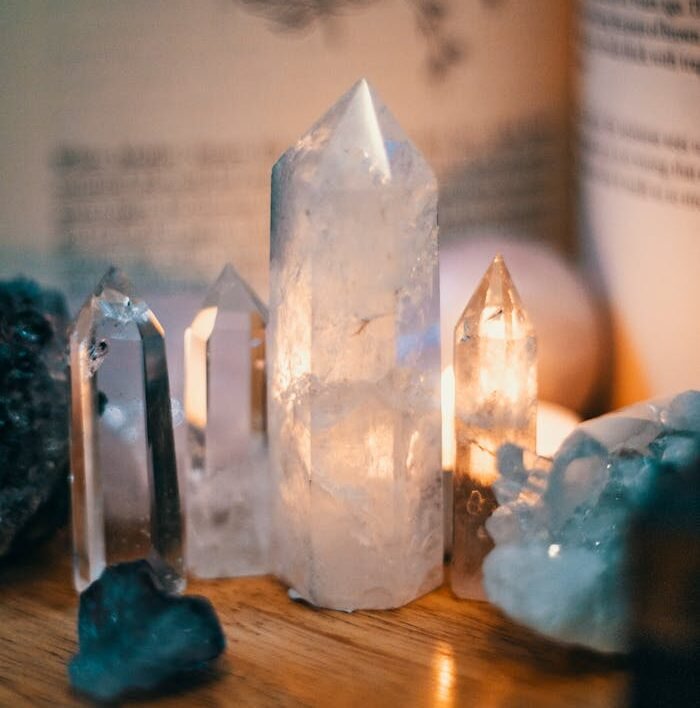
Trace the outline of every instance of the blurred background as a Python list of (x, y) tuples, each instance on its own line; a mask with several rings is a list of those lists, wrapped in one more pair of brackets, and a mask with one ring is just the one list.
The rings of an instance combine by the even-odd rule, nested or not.
[[(5, 0), (0, 7), (0, 278), (21, 272), (68, 293), (74, 311), (111, 262), (122, 267), (162, 320), (168, 333), (174, 395), (181, 389), (182, 332), (195, 313), (206, 287), (229, 260), (267, 301), (270, 171), (277, 157), (361, 76), (367, 77), (437, 173), (440, 186), (444, 361), (449, 364), (453, 323), (496, 250), (502, 250), (540, 335), (541, 397), (587, 414), (619, 404), (700, 384), (697, 268), (700, 264), (700, 194), (696, 181), (669, 167), (678, 155), (678, 141), (643, 139), (660, 126), (686, 141), (686, 166), (700, 175), (700, 85), (691, 71), (641, 63), (609, 48), (620, 34), (600, 11), (612, 3), (541, 0), (190, 0), (62, 0)], [(670, 184), (681, 179), (676, 201), (653, 196)], [(670, 16), (667, 25), (696, 23), (698, 18)], [(697, 45), (687, 42), (687, 56), (698, 55)], [(627, 151), (644, 153), (638, 160), (620, 156)]]

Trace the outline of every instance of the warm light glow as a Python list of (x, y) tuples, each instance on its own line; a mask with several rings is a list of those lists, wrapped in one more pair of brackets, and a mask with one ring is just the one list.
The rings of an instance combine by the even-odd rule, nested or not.
[(548, 548), (548, 555), (551, 559), (552, 558), (558, 557), (561, 548), (559, 544), (551, 544)]
[(518, 377), (518, 371), (513, 369), (497, 370), (492, 366), (483, 368), (479, 373), (479, 389), (480, 399), (479, 403), (486, 403), (490, 398), (496, 394), (504, 398), (513, 405), (518, 405), (521, 401), (522, 397), (526, 394), (523, 383)]
[(514, 313), (504, 316), (502, 305), (492, 306), (485, 306), (480, 324), (479, 333), (480, 336), (495, 340), (500, 340), (526, 338), (529, 334), (529, 325), (525, 323)]
[(543, 457), (552, 457), (556, 452), (564, 440), (575, 428), (581, 419), (575, 412), (557, 404), (539, 401), (538, 405), (537, 418), (537, 454)]
[(207, 425), (207, 413), (208, 407), (206, 386), (202, 383), (207, 380), (202, 368), (206, 369), (207, 343), (212, 333), (216, 319), (218, 308), (214, 307), (206, 307), (201, 310), (185, 333), (185, 379), (184, 392), (185, 414), (189, 424), (202, 428)]
[(455, 704), (455, 697), (454, 693), (456, 678), (456, 666), (453, 651), (451, 646), (445, 642), (440, 642), (433, 657), (433, 667), (435, 679), (435, 686), (434, 705), (442, 707), (451, 706)]
[(453, 471), (456, 453), (454, 426), (455, 386), (454, 367), (451, 365), (444, 368), (441, 375), (442, 407), (442, 466), (444, 470)]
[(487, 486), (492, 484), (498, 477), (498, 473), (495, 455), (488, 447), (491, 441), (487, 439), (481, 439), (476, 441), (470, 448), (469, 469), (469, 473), (472, 478), (479, 483)]
[(365, 439), (366, 443), (365, 447), (367, 456), (367, 470), (369, 477), (373, 478), (391, 480), (393, 477), (393, 458), (392, 454), (393, 446), (393, 428), (389, 425), (377, 425), (369, 431)]
[(218, 308), (213, 306), (203, 308), (198, 312), (192, 323), (190, 328), (195, 336), (199, 339), (208, 340), (212, 333), (216, 320)]
[[(544, 457), (552, 457), (563, 441), (573, 430), (580, 421), (580, 417), (573, 411), (557, 404), (539, 400), (537, 412), (537, 454)], [(450, 471), (454, 469), (456, 451), (455, 446), (454, 419), (455, 393), (455, 383), (453, 366), (449, 365), (443, 369), (441, 378), (442, 392), (442, 451), (443, 469)]]

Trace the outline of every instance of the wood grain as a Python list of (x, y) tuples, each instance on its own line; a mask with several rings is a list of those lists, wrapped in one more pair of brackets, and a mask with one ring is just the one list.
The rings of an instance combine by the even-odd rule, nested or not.
[[(183, 706), (475, 706), (481, 708), (619, 706), (624, 701), (626, 675), (619, 665), (592, 654), (563, 649), (515, 625), (487, 603), (456, 601), (445, 587), (397, 611), (344, 613), (319, 610), (288, 600), (285, 589), (271, 577), (191, 582), (187, 592), (205, 595), (215, 604), (228, 639), (228, 650), (210, 679), (153, 700), (154, 705)], [(62, 534), (33, 558), (0, 567), (0, 705), (15, 708), (26, 706), (80, 706), (88, 703), (71, 692), (66, 680), (66, 664), (76, 649), (75, 625), (77, 598), (71, 585), (67, 536)]]

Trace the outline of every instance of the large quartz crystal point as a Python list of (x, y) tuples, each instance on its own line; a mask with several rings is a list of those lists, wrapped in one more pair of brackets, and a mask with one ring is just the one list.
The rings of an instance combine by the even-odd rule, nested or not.
[(443, 533), (441, 475), (439, 305), (435, 178), (428, 166), (365, 80), (361, 80), (303, 137), (279, 159), (272, 172), (271, 300), (270, 315), (270, 442), (276, 498), (275, 570), (301, 597), (319, 606), (341, 609), (397, 607), (436, 587), (442, 580)]
[(74, 551), (74, 582), (80, 592), (98, 577), (107, 564), (142, 558), (148, 559), (167, 590), (180, 590), (184, 588), (181, 514), (171, 413), (171, 407), (163, 328), (150, 308), (132, 292), (131, 284), (119, 270), (112, 268), (106, 273), (79, 313), (70, 335), (72, 511)]
[(271, 510), (266, 428), (265, 330), (268, 310), (231, 265), (226, 265), (185, 334), (185, 406), (188, 425), (187, 514), (187, 568), (200, 577), (229, 577), (269, 572), (268, 547)]
[(497, 254), (456, 325), (454, 345), (456, 461), (454, 475), (454, 530), (451, 579), (452, 591), (459, 597), (483, 599), (482, 562), (493, 545), (484, 524), (497, 505), (491, 485), (498, 476), (496, 453), (502, 444), (511, 443), (531, 451), (535, 451), (536, 435), (537, 363), (534, 331), (502, 257)]

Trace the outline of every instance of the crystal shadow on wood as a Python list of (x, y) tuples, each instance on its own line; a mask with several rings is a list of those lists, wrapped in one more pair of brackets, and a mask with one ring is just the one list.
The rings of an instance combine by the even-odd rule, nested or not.
[(268, 554), (270, 518), (270, 489), (267, 438), (265, 347), (266, 307), (230, 264), (223, 269), (185, 335), (185, 408), (188, 425), (187, 510), (187, 568), (196, 575), (208, 578), (263, 574), (269, 571)]
[(183, 533), (173, 434), (168, 376), (163, 328), (149, 307), (133, 293), (131, 284), (117, 268), (110, 268), (79, 312), (70, 334), (72, 506), (75, 586), (80, 592), (99, 576), (106, 565), (139, 558), (147, 558), (167, 589), (177, 591), (184, 589), (182, 540)]

